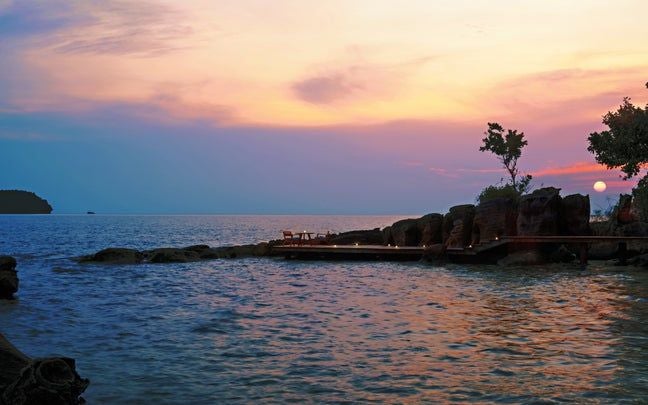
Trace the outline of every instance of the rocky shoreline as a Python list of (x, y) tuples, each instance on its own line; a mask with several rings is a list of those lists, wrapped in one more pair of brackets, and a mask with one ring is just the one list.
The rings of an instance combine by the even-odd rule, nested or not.
[[(60, 405), (74, 405), (86, 403), (81, 396), (89, 384), (89, 380), (80, 377), (76, 371), (75, 360), (67, 357), (37, 358), (31, 358), (20, 351), (15, 347), (0, 333), (0, 405), (22, 405), (37, 404)], [(16, 268), (16, 259), (10, 256), (0, 256), (0, 299), (13, 299), (19, 285)]]
[[(648, 236), (648, 224), (640, 221), (630, 196), (622, 195), (617, 211), (605, 222), (590, 222), (590, 205), (589, 196), (575, 194), (562, 197), (558, 188), (546, 187), (522, 196), (518, 201), (508, 198), (494, 199), (477, 205), (465, 204), (451, 207), (446, 214), (432, 213), (421, 217), (400, 220), (382, 229), (358, 230), (329, 235), (316, 243), (332, 245), (355, 245), (414, 246), (425, 247), (427, 260), (446, 259), (444, 253), (447, 249), (468, 247), (490, 242), (504, 236)], [(282, 239), (255, 244), (219, 247), (197, 245), (181, 248), (161, 248), (143, 251), (115, 247), (77, 258), (80, 263), (127, 264), (150, 263), (181, 263), (207, 260), (258, 257), (282, 256), (272, 248), (283, 244)], [(493, 262), (502, 265), (519, 265), (574, 261), (578, 253), (574, 246), (556, 243), (533, 246), (512, 246)], [(612, 260), (619, 258), (619, 244), (612, 242), (597, 242), (588, 246), (591, 259)], [(629, 242), (624, 255), (634, 258), (629, 262), (641, 265), (648, 262), (648, 246), (644, 241)]]

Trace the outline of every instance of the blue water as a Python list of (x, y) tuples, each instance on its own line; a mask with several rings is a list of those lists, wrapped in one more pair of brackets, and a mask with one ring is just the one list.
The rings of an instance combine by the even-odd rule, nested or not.
[(648, 398), (648, 281), (646, 271), (592, 264), (586, 272), (569, 265), (506, 269), (493, 266), (434, 266), (423, 263), (321, 262), (289, 261), (273, 258), (255, 258), (182, 264), (154, 264), (107, 266), (77, 264), (69, 258), (111, 246), (146, 248), (204, 243), (216, 246), (234, 243), (251, 243), (279, 237), (281, 229), (340, 231), (389, 225), (396, 217), (262, 216), (0, 216), (0, 253), (17, 257), (21, 287), (16, 301), (0, 301), (0, 331), (30, 356), (64, 355), (76, 358), (79, 374), (92, 380), (85, 396), (91, 403), (107, 404), (140, 403), (186, 403), (387, 402), (528, 403), (533, 401), (591, 403), (638, 403)]

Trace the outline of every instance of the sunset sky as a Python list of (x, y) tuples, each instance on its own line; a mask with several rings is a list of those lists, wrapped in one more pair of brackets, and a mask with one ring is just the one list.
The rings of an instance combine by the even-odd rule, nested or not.
[[(439, 1), (310, 1), (212, 0), (148, 1), (0, 0), (0, 189), (29, 189), (50, 200), (57, 213), (94, 211), (108, 213), (411, 213), (444, 212), (450, 205), (472, 202), (481, 189), (505, 176), (495, 157), (478, 151), (488, 121), (525, 132), (529, 143), (519, 163), (521, 170), (534, 176), (533, 186), (553, 185), (568, 193), (590, 193), (593, 209), (607, 207), (606, 199), (630, 190), (636, 181), (621, 182), (618, 171), (600, 168), (586, 149), (588, 133), (602, 129), (601, 116), (628, 96), (641, 106), (648, 100), (648, 4), (645, 0)], [(594, 193), (592, 184), (601, 179), (609, 185), (605, 193)]]

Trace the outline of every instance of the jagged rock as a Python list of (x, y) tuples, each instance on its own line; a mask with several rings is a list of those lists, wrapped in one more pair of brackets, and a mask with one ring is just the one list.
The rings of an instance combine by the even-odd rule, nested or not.
[(198, 252), (191, 250), (175, 248), (159, 248), (144, 252), (145, 255), (151, 263), (182, 263), (196, 261), (200, 259), (200, 256)]
[(463, 247), (471, 244), (472, 234), (472, 226), (475, 214), (475, 206), (471, 204), (452, 206), (449, 211), (443, 218), (443, 238), (444, 244), (448, 247)]
[(443, 215), (436, 213), (433, 213), (425, 215), (419, 221), (423, 226), (420, 244), (418, 245), (429, 246), (437, 244), (442, 244), (443, 236), (442, 227), (443, 229)]
[(85, 390), (89, 384), (89, 380), (81, 378), (76, 371), (74, 359), (62, 357), (58, 358), (31, 359), (17, 349), (0, 334), (0, 383), (0, 405), (27, 405), (31, 404), (66, 405), (77, 405), (85, 402), (80, 396)]
[(133, 264), (142, 262), (144, 255), (137, 250), (125, 248), (106, 248), (92, 255), (84, 256), (80, 258), (79, 262), (95, 262), (107, 264)]
[(560, 189), (550, 187), (534, 190), (532, 193), (522, 196), (520, 200), (517, 222), (517, 235), (522, 236), (558, 235), (560, 228), (560, 214), (561, 198), (559, 194)]
[(472, 244), (486, 243), (496, 239), (504, 235), (508, 236), (512, 236), (516, 235), (517, 206), (515, 200), (508, 198), (498, 198), (479, 204), (475, 209), (475, 215), (472, 228)]
[(379, 228), (376, 228), (371, 230), (358, 230), (331, 235), (327, 240), (328, 244), (345, 245), (352, 245), (356, 243), (363, 245), (379, 245), (383, 243), (383, 234)]
[(562, 198), (560, 214), (561, 222), (561, 234), (566, 235), (591, 235), (590, 223), (590, 202), (589, 195), (573, 194)]
[(9, 299), (13, 298), (13, 294), (17, 292), (19, 287), (19, 282), (16, 270), (16, 260), (10, 256), (0, 256), (0, 299)]
[(514, 266), (531, 265), (542, 264), (547, 262), (547, 260), (541, 252), (536, 250), (527, 250), (523, 251), (519, 251), (512, 253), (501, 259), (497, 263), (498, 265), (505, 266)]

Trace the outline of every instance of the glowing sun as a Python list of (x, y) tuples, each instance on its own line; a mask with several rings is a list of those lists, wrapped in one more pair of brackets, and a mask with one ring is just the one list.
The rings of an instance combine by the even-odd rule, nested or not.
[(607, 186), (605, 182), (601, 181), (596, 181), (593, 186), (593, 189), (598, 192), (603, 192), (606, 190)]

